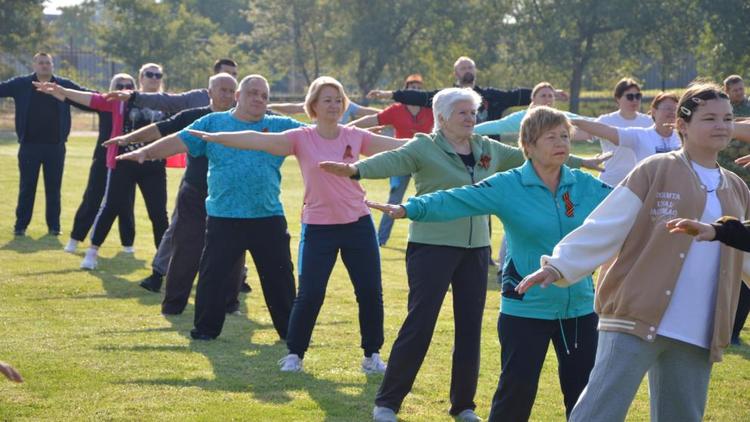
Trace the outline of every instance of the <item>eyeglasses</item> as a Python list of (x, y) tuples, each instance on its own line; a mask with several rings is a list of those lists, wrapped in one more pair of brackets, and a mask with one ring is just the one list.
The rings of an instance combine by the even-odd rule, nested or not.
[(630, 101), (640, 101), (642, 98), (642, 93), (638, 92), (640, 93), (629, 93), (624, 95), (627, 100)]
[(149, 71), (145, 71), (143, 74), (146, 78), (157, 79), (157, 80), (162, 79), (163, 75), (162, 73)]
[(130, 90), (134, 89), (134, 85), (132, 84), (127, 84), (118, 83), (114, 86), (118, 90)]

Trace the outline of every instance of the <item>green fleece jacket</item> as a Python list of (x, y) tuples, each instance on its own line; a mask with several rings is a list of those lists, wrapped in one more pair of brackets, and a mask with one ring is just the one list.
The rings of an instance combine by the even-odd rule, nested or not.
[[(509, 146), (489, 138), (473, 134), (470, 141), (472, 152), (476, 162), (472, 175), (449, 143), (439, 131), (428, 135), (418, 134), (403, 146), (397, 149), (381, 153), (355, 163), (361, 178), (375, 179), (395, 176), (412, 175), (418, 196), (441, 190), (472, 184), (501, 171), (506, 171), (524, 164), (525, 160), (520, 149)], [(424, 222), (412, 221), (409, 228), (409, 241), (418, 243), (469, 248), (485, 247), (490, 245), (488, 215), (481, 215), (456, 219), (448, 222)], [(579, 168), (582, 162), (580, 158), (571, 156), (567, 163), (570, 167)]]

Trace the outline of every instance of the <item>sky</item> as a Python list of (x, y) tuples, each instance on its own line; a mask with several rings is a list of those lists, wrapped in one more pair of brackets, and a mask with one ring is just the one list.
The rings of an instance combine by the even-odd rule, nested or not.
[(45, 0), (45, 5), (44, 14), (60, 14), (59, 7), (69, 6), (79, 4), (83, 2), (83, 0)]

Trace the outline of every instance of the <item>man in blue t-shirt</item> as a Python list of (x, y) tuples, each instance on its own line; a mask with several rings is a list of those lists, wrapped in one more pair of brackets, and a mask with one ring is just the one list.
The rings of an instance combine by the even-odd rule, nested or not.
[(235, 95), (237, 107), (229, 111), (209, 114), (195, 121), (185, 130), (117, 158), (142, 162), (146, 160), (159, 159), (185, 151), (194, 157), (205, 156), (208, 160), (208, 196), (205, 201), (207, 214), (205, 246), (201, 260), (196, 297), (195, 325), (191, 333), (192, 338), (200, 340), (212, 340), (220, 334), (224, 323), (226, 291), (231, 288), (229, 275), (232, 265), (246, 250), (250, 251), (256, 266), (266, 302), (275, 328), (281, 339), (285, 339), (289, 316), (295, 294), (295, 287), (286, 220), (279, 197), (281, 176), (280, 168), (285, 158), (258, 151), (240, 150), (206, 142), (189, 134), (187, 129), (215, 132), (252, 130), (266, 132), (280, 132), (299, 127), (302, 123), (288, 117), (266, 115), (269, 93), (268, 81), (260, 75), (249, 75), (242, 80)]

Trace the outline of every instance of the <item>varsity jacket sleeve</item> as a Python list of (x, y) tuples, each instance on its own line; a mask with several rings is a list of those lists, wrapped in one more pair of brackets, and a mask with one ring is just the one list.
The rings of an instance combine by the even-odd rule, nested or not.
[(617, 187), (607, 197), (585, 220), (582, 225), (564, 237), (555, 247), (551, 256), (545, 255), (541, 256), (541, 265), (551, 265), (559, 271), (563, 278), (554, 283), (561, 287), (572, 285), (591, 273), (598, 267), (617, 254), (630, 231), (643, 204), (641, 197), (631, 190), (626, 183)]
[(393, 92), (393, 101), (409, 105), (428, 107), (432, 107), (432, 98), (439, 92), (438, 90), (432, 91), (404, 90), (398, 90)]
[(497, 214), (507, 197), (504, 201), (503, 189), (511, 175), (498, 173), (483, 180), (473, 185), (469, 185), (451, 189), (438, 191), (416, 197), (411, 197), (404, 205), (408, 219), (416, 221), (435, 222), (453, 220), (459, 218), (480, 215)]
[(363, 160), (358, 161), (355, 165), (358, 169), (360, 178), (367, 179), (375, 179), (384, 178), (392, 176), (400, 176), (411, 175), (419, 170), (419, 163), (418, 140), (416, 138), (409, 141), (402, 146), (396, 149), (379, 153)]
[(162, 111), (169, 114), (176, 113), (189, 108), (203, 107), (209, 105), (210, 100), (206, 89), (198, 89), (176, 94), (166, 93), (162, 92), (150, 93), (133, 92), (131, 100), (135, 106), (149, 108)]

